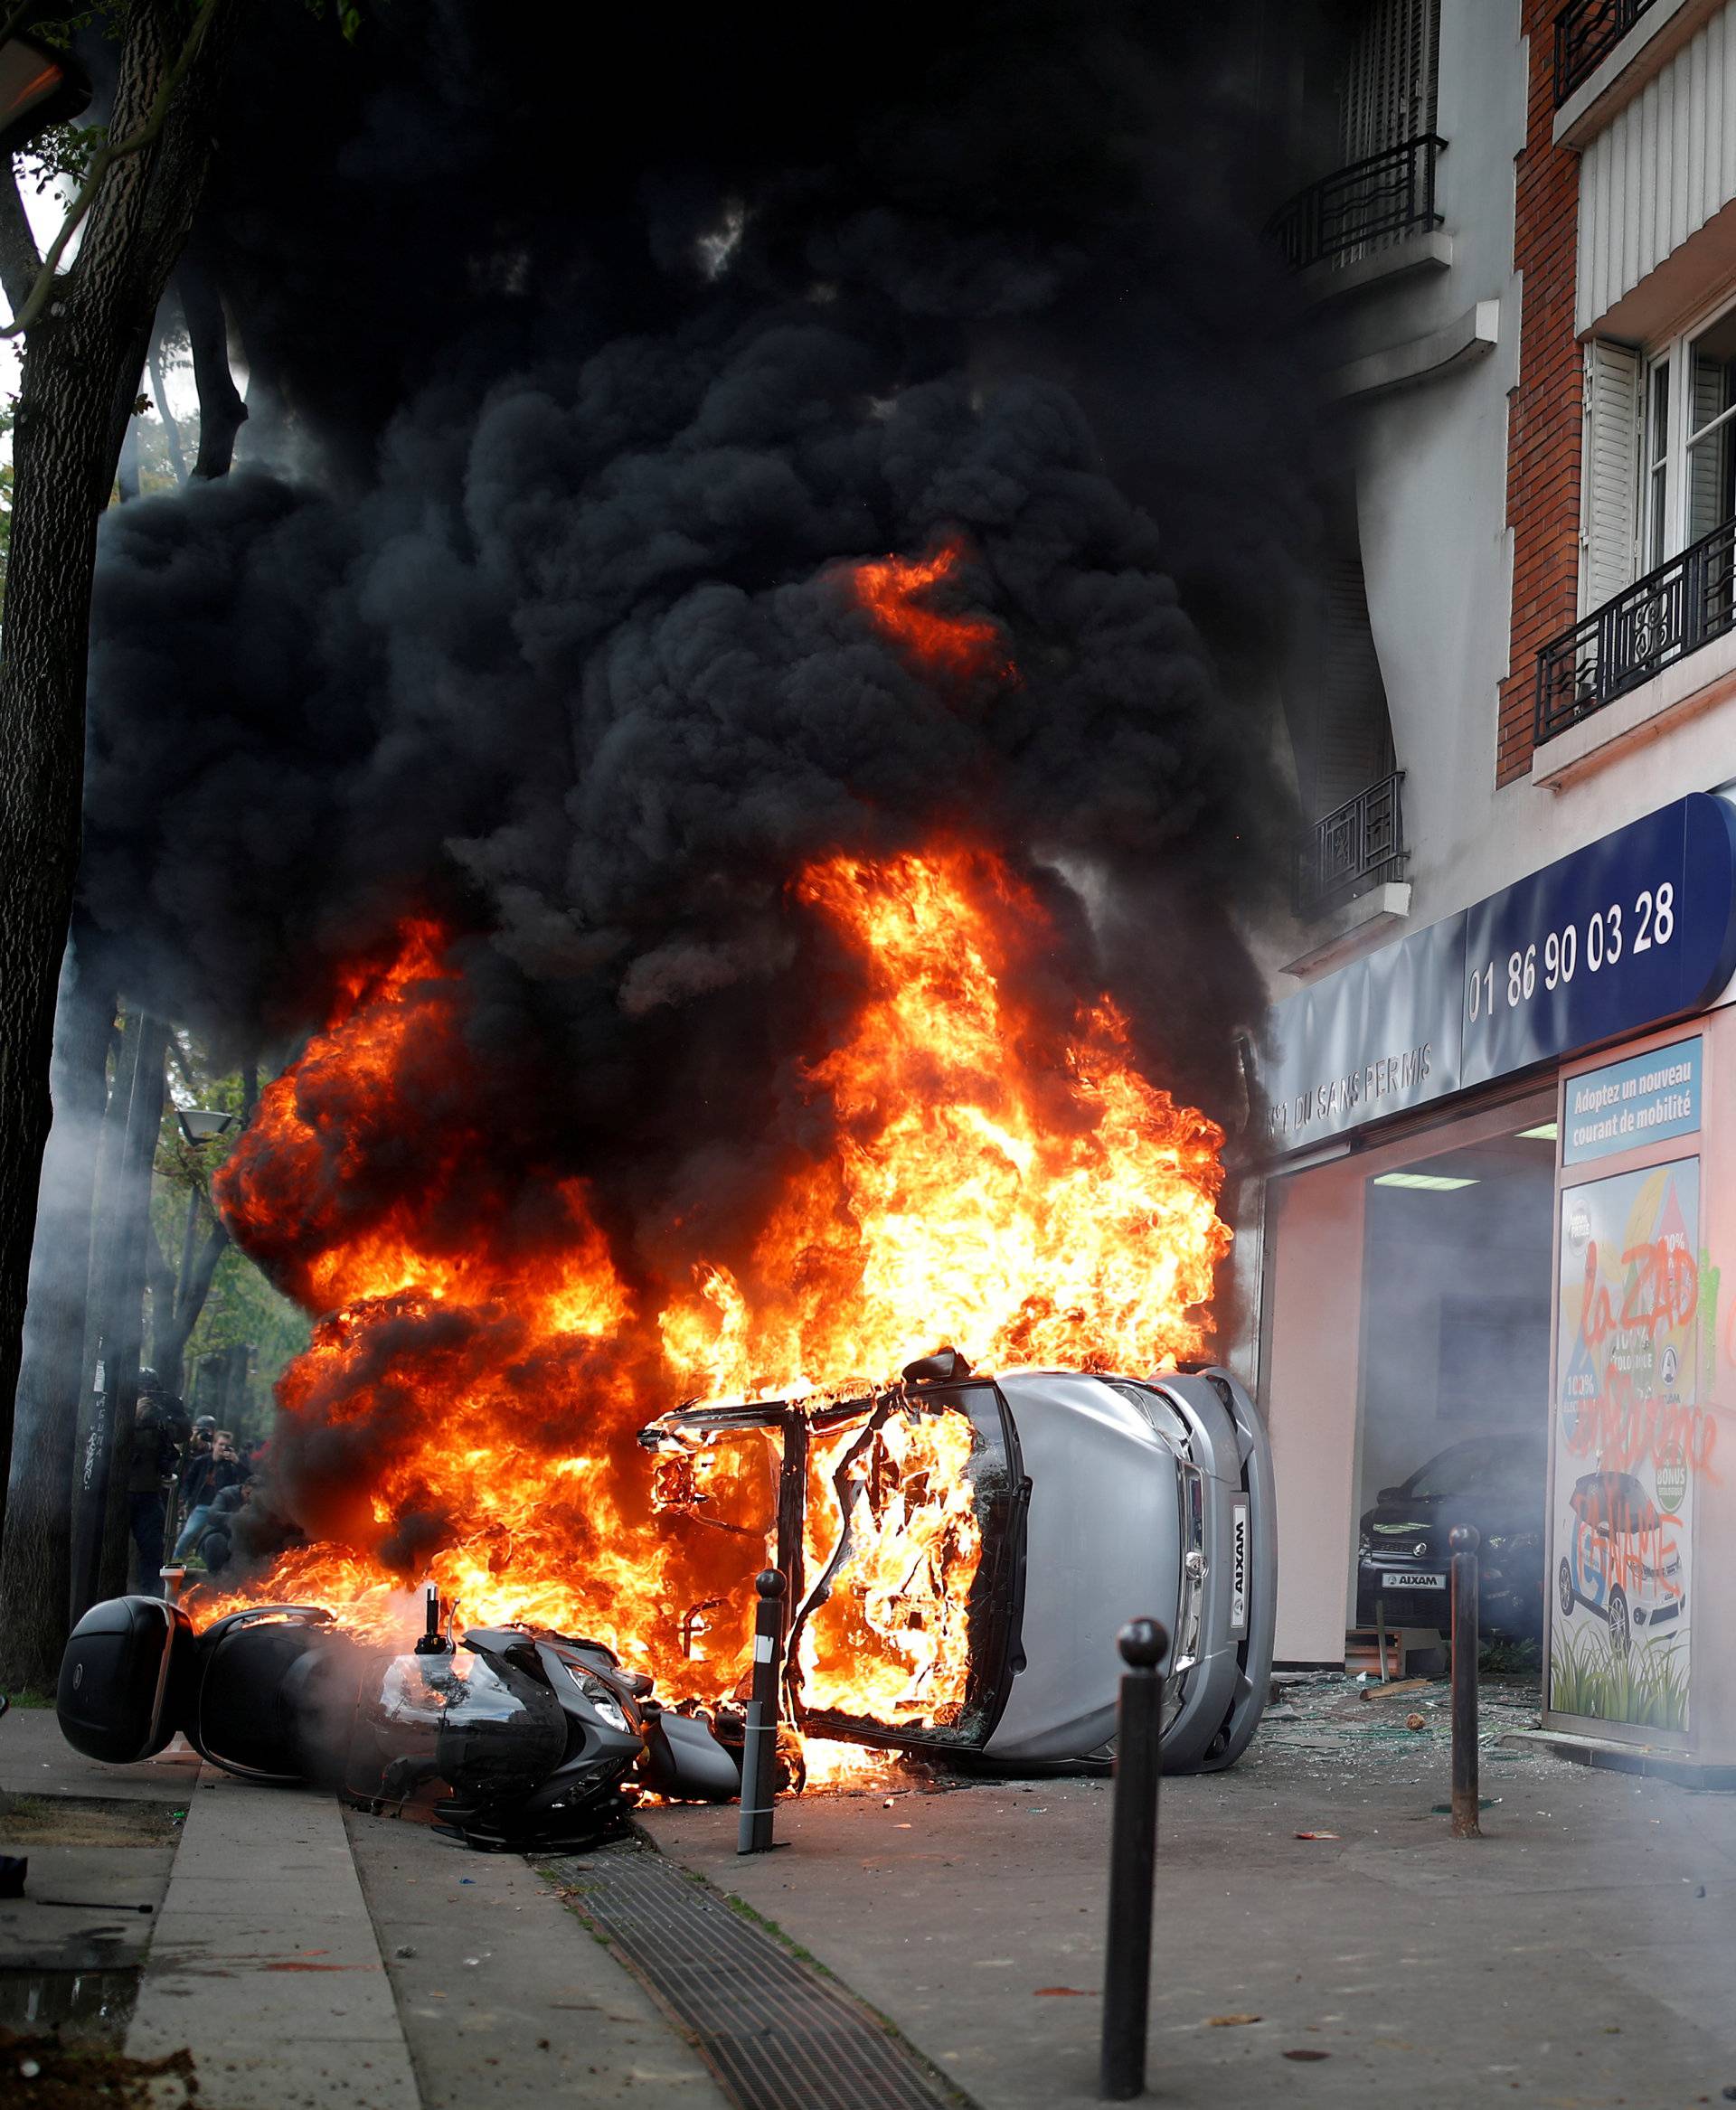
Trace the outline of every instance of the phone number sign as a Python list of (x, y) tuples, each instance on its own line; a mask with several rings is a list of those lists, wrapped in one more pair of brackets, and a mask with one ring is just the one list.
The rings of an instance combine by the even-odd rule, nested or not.
[(1736, 964), (1736, 810), (1705, 794), (1694, 794), (1560, 861), (1466, 910), (1465, 983), (1459, 1070), (1461, 1087), (1472, 1086), (1561, 1054), (1634, 1031), (1703, 1005), (1728, 982)]
[(1518, 1070), (1633, 1034), (1698, 1010), (1717, 995), (1736, 974), (1736, 805), (1698, 792), (1639, 820), (1477, 904), (1324, 977), (1273, 1007), (1270, 1053), (1261, 1066), (1271, 1150), (1278, 1155)]

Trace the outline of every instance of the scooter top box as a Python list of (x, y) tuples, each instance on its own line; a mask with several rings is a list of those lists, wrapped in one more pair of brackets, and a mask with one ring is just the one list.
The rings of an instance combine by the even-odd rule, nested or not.
[(62, 1661), (57, 1693), (57, 1713), (65, 1738), (83, 1755), (106, 1763), (132, 1764), (162, 1751), (174, 1736), (193, 1683), (197, 1644), (190, 1617), (179, 1606), (148, 1596), (130, 1595), (102, 1602), (86, 1614), (70, 1637)]

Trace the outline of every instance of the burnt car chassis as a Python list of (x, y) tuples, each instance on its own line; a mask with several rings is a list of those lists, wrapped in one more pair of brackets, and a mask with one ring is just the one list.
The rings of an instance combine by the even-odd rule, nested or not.
[[(1157, 1615), (1174, 1637), (1165, 1672), (1165, 1768), (1216, 1769), (1233, 1764), (1251, 1739), (1269, 1692), (1276, 1600), (1275, 1524), (1269, 1446), (1253, 1401), (1231, 1372), (1209, 1366), (1141, 1380), (1052, 1370), (978, 1377), (950, 1350), (908, 1366), (901, 1384), (838, 1399), (687, 1404), (641, 1430), (643, 1446), (677, 1462), (750, 1430), (775, 1437), (778, 1447), (775, 1545), (788, 1589), (784, 1712), (806, 1734), (922, 1754), (967, 1768), (1014, 1773), (1104, 1768), (1111, 1762), (1120, 1665), (1115, 1636), (1129, 1618)], [(967, 1417), (982, 1551), (968, 1597), (969, 1675), (962, 1706), (947, 1720), (886, 1721), (816, 1703), (804, 1693), (801, 1640), (849, 1565), (862, 1455), (892, 1415), (946, 1414)], [(858, 1432), (829, 1472), (844, 1529), (819, 1574), (809, 1576), (804, 1541), (814, 1443), (854, 1425)]]

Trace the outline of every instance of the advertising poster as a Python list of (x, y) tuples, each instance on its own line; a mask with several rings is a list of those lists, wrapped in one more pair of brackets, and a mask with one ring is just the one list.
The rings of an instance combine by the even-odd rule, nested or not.
[(1694, 1477), (1706, 1440), (1706, 1419), (1697, 1408), (1699, 1160), (1693, 1158), (1567, 1188), (1562, 1193), (1555, 1442), (1552, 1495), (1554, 1556), (1549, 1706), (1559, 1713), (1674, 1732), (1686, 1729), (1693, 1587), (1692, 1526)]

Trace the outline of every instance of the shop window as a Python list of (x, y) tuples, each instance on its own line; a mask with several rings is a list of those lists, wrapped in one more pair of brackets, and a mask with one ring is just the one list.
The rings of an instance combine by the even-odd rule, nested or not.
[(1543, 1101), (1504, 1135), (1450, 1150), (1371, 1177), (1365, 1194), (1362, 1377), (1360, 1389), (1356, 1623), (1435, 1628), (1445, 1621), (1447, 1537), (1454, 1523), (1467, 1522), (1495, 1541), (1484, 1620), (1493, 1632), (1527, 1642), (1542, 1635), (1555, 1151), (1552, 1107)]

